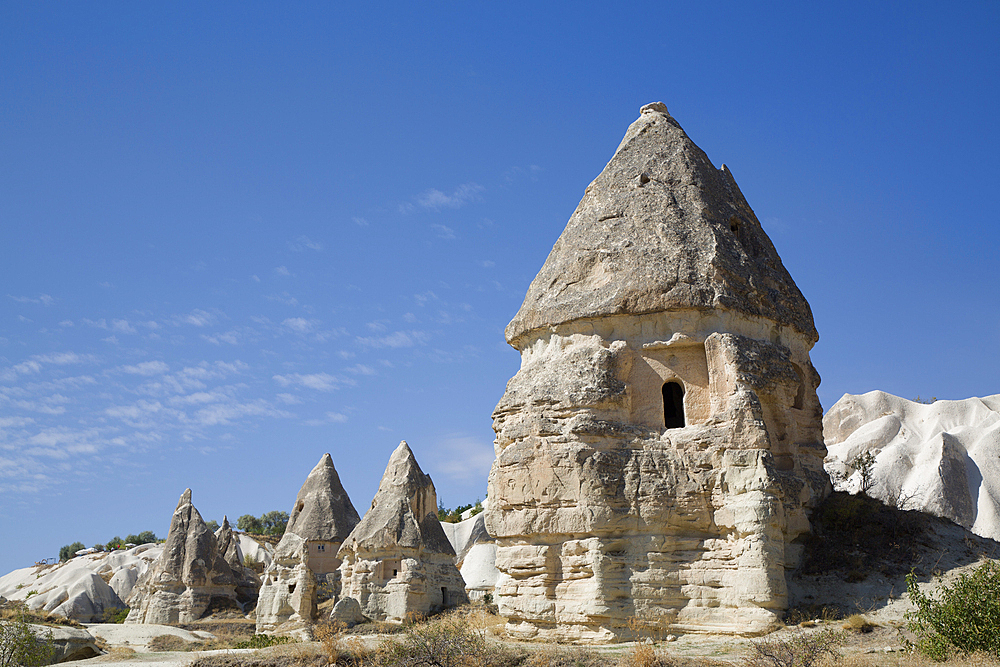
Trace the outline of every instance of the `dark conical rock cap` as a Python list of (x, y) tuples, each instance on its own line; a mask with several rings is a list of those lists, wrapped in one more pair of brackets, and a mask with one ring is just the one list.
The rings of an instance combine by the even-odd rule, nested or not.
[(531, 331), (584, 318), (688, 309), (726, 309), (792, 326), (813, 343), (818, 339), (811, 311), (726, 166), (716, 170), (704, 152), (693, 143), (661, 102), (643, 106), (639, 119), (632, 124), (611, 160), (589, 187), (532, 284), (518, 313), (506, 328), (506, 340), (516, 347), (518, 339)]
[(390, 458), (378, 490), (369, 510), (344, 543), (342, 549), (371, 552), (390, 551), (396, 548), (421, 549), (425, 552), (455, 555), (454, 551), (443, 530), (437, 517), (437, 503), (436, 492), (431, 478), (422, 471), (407, 443), (402, 441)]
[(330, 454), (326, 453), (308, 475), (298, 494), (286, 528), (286, 533), (292, 533), (306, 540), (321, 540), (341, 543), (359, 522), (359, 516), (342, 485)]

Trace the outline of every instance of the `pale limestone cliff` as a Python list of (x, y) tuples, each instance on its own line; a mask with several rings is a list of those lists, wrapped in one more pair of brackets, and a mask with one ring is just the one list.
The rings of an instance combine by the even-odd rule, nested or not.
[(155, 563), (146, 570), (135, 584), (128, 602), (131, 609), (125, 623), (164, 624), (190, 623), (214, 609), (238, 609), (235, 577), (219, 548), (214, 534), (207, 526), (191, 500), (191, 490), (187, 489), (182, 495), (172, 517), (170, 528), (162, 553)]
[(424, 614), (466, 602), (465, 584), (454, 562), (456, 553), (445, 534), (437, 517), (437, 497), (431, 478), (422, 472), (405, 440), (400, 444), (391, 457), (371, 507), (340, 548), (342, 583), (342, 596), (357, 599), (364, 615), (371, 619), (401, 622), (411, 613)]
[(331, 588), (331, 596), (339, 595), (339, 560), (336, 555), (341, 543), (358, 523), (359, 517), (340, 480), (331, 457), (327, 452), (309, 474), (298, 494), (284, 534), (275, 549), (272, 560), (263, 573), (256, 609), (257, 633), (288, 633), (300, 630), (316, 620), (318, 611), (317, 597), (318, 579)]
[(513, 636), (589, 643), (631, 638), (630, 619), (676, 632), (762, 633), (776, 626), (787, 603), (786, 570), (796, 565), (801, 549), (794, 539), (809, 530), (809, 509), (827, 493), (817, 375), (808, 354), (818, 338), (809, 308), (726, 167), (718, 171), (659, 103), (645, 106), (606, 168), (589, 187), (507, 329), (507, 341), (522, 353), (521, 367), (494, 411), (496, 461), (490, 474), (486, 529), (497, 541), (495, 598)]
[(826, 466), (838, 489), (858, 493), (862, 484), (857, 458), (865, 453), (872, 457), (866, 494), (901, 509), (916, 509), (949, 519), (978, 535), (996, 540), (1000, 537), (1000, 395), (954, 400), (942, 400), (927, 404), (913, 402), (878, 390), (861, 395), (846, 394), (830, 408), (823, 420), (825, 441), (829, 451)]

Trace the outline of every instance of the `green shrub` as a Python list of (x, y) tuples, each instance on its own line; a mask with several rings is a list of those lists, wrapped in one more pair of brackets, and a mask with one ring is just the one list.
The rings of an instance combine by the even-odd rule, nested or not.
[(907, 593), (916, 610), (908, 614), (911, 629), (918, 637), (916, 647), (920, 652), (936, 660), (944, 660), (953, 652), (971, 653), (982, 651), (1000, 657), (1000, 564), (988, 560), (968, 574), (963, 573), (953, 585), (940, 587), (937, 599), (920, 592), (915, 574), (907, 575)]
[(40, 637), (36, 636), (22, 617), (16, 617), (0, 620), (0, 667), (5, 667), (45, 665), (49, 664), (54, 653), (51, 630), (46, 636)]
[(127, 606), (124, 608), (108, 608), (104, 609), (102, 618), (105, 623), (110, 623), (123, 624), (130, 610)]
[(810, 667), (829, 657), (835, 659), (838, 655), (837, 647), (844, 642), (843, 635), (830, 630), (825, 630), (820, 632), (810, 633), (798, 631), (786, 638), (769, 638), (751, 642), (748, 655), (744, 657), (743, 663), (744, 667)]
[(234, 648), (241, 649), (261, 649), (286, 644), (290, 642), (291, 638), (287, 636), (265, 635), (256, 634), (249, 640), (234, 644)]
[(74, 557), (75, 553), (86, 548), (84, 544), (80, 542), (75, 542), (73, 543), (62, 547), (59, 552), (59, 558), (61, 562), (67, 561)]
[(476, 629), (470, 619), (461, 613), (445, 616), (423, 623), (415, 623), (408, 628), (405, 638), (401, 640), (386, 639), (371, 658), (369, 664), (375, 667), (400, 667), (414, 665), (433, 665), (439, 667), (456, 667), (470, 665), (481, 667), (504, 667), (521, 663), (525, 655), (509, 648), (487, 641), (485, 629)]

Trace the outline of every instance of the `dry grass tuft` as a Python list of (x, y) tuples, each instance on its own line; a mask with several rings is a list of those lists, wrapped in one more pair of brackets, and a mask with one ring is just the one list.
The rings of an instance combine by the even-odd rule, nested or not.
[(120, 646), (115, 646), (107, 649), (107, 653), (106, 660), (117, 661), (128, 660), (133, 659), (136, 655), (136, 651), (130, 647)]
[(869, 621), (863, 614), (854, 614), (846, 618), (842, 626), (843, 629), (857, 633), (869, 633), (879, 626)]
[(200, 642), (190, 642), (178, 636), (170, 634), (165, 634), (153, 638), (148, 644), (149, 650), (156, 652), (165, 652), (190, 651), (200, 647)]

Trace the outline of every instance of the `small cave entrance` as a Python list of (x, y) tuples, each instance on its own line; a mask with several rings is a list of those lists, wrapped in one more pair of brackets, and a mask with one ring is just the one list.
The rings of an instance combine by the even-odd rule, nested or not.
[(805, 385), (805, 375), (801, 367), (793, 363), (793, 366), (798, 382), (796, 390), (796, 395), (793, 402), (793, 408), (801, 410), (804, 407), (806, 386)]
[(664, 424), (666, 429), (681, 428), (685, 426), (684, 408), (683, 401), (684, 391), (682, 386), (679, 382), (673, 381), (665, 383), (662, 388), (662, 393), (664, 412)]

